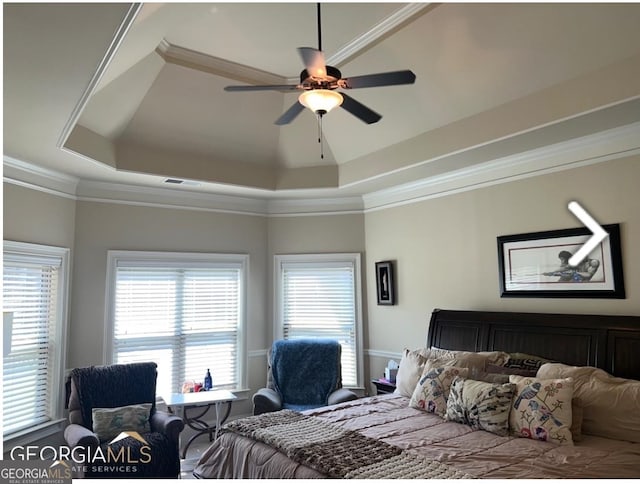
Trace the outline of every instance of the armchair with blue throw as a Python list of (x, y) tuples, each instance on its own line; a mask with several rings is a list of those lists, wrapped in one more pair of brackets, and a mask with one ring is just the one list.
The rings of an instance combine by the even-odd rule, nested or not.
[(253, 397), (254, 415), (285, 409), (300, 411), (344, 402), (357, 399), (357, 395), (351, 391), (342, 388), (341, 367), (341, 346), (337, 341), (324, 339), (306, 339), (279, 340), (275, 341), (268, 356), (267, 387), (259, 389)]
[(176, 478), (180, 475), (179, 436), (185, 425), (180, 417), (156, 410), (156, 362), (81, 367), (72, 370), (68, 387), (69, 424), (63, 433), (69, 448), (83, 447), (70, 455), (92, 456), (74, 467), (74, 477), (104, 478)]

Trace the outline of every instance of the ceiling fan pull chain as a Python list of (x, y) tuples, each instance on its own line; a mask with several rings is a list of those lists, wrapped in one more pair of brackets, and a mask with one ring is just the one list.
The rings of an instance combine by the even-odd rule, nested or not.
[(320, 158), (324, 160), (323, 147), (323, 142), (322, 137), (323, 139), (322, 132), (322, 120), (323, 116), (320, 114), (317, 115), (318, 121), (318, 141), (320, 145)]

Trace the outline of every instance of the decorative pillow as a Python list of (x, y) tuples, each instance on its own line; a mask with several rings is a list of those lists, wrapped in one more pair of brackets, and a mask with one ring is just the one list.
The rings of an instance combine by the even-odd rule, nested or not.
[(446, 410), (450, 387), (453, 380), (456, 376), (466, 377), (469, 370), (465, 368), (459, 368), (450, 366), (431, 369), (426, 369), (417, 384), (410, 401), (409, 406), (442, 416), (445, 414)]
[(583, 414), (582, 433), (599, 436), (612, 439), (636, 442), (640, 442), (640, 381), (614, 377), (603, 370), (593, 367), (577, 367), (556, 363), (549, 363), (542, 366), (538, 372), (538, 378), (565, 378), (570, 377), (574, 379), (574, 396), (582, 401)]
[(488, 383), (501, 384), (509, 383), (509, 374), (495, 373), (482, 372), (475, 375), (474, 379)]
[(542, 365), (552, 361), (542, 357), (528, 354), (524, 353), (508, 353), (508, 360), (502, 365), (509, 368), (527, 369), (530, 370), (537, 371)]
[(92, 408), (93, 431), (101, 441), (107, 441), (112, 439), (124, 431), (136, 431), (140, 433), (150, 431), (149, 417), (152, 404), (149, 403), (111, 408)]
[(484, 430), (502, 436), (507, 436), (509, 432), (509, 418), (513, 394), (515, 385), (510, 383), (502, 384), (494, 384), (456, 377), (451, 386), (446, 410), (445, 419), (470, 425), (473, 429)]
[(452, 351), (451, 354), (444, 356), (433, 356), (428, 359), (425, 366), (425, 369), (430, 369), (448, 366), (454, 366), (460, 368), (465, 368), (469, 369), (468, 377), (474, 379), (478, 379), (478, 375), (484, 374), (487, 361), (486, 357), (476, 353), (468, 352), (454, 352), (458, 353), (454, 355)]
[(411, 351), (405, 347), (401, 360), (396, 377), (396, 390), (393, 392), (407, 397), (411, 397), (419, 379), (423, 372), (427, 358), (421, 354), (425, 350), (417, 350)]
[(516, 384), (516, 391), (510, 416), (510, 424), (512, 432), (518, 436), (537, 440), (553, 442), (566, 445), (573, 445), (572, 436), (570, 430), (572, 423), (572, 412), (571, 403), (573, 395), (573, 379), (542, 379), (510, 375), (510, 382)]
[(509, 360), (509, 354), (501, 351), (475, 352), (451, 350), (443, 349), (435, 347), (431, 347), (431, 357), (446, 357), (455, 358), (466, 357), (470, 355), (476, 355), (484, 358), (487, 364), (492, 364), (502, 366)]

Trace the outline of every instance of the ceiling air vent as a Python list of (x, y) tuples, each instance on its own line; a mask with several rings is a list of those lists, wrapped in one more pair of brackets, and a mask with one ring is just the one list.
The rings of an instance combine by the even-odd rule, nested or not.
[(201, 184), (197, 182), (190, 180), (185, 180), (172, 178), (168, 178), (164, 180), (164, 183), (168, 184), (177, 185), (194, 186), (198, 186)]

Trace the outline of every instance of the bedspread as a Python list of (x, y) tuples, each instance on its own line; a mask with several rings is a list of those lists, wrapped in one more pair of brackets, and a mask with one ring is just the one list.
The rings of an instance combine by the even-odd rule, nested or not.
[[(480, 478), (640, 478), (640, 444), (619, 441), (585, 435), (579, 444), (572, 446), (561, 446), (551, 443), (515, 437), (500, 437), (484, 431), (475, 431), (466, 425), (445, 421), (441, 417), (408, 407), (408, 398), (393, 394), (365, 398), (333, 406), (311, 410), (303, 413), (344, 431), (350, 431), (400, 450), (399, 455), (408, 455), (427, 463), (435, 462), (444, 465), (443, 469)], [(206, 478), (324, 478), (332, 476), (331, 471), (293, 460), (281, 449), (265, 442), (227, 431), (219, 437), (203, 455), (193, 471), (196, 476)], [(352, 450), (332, 450), (325, 453), (338, 463), (352, 458)], [(373, 463), (388, 460), (374, 449), (370, 455)], [(227, 424), (235, 426), (247, 425), (245, 418)], [(292, 441), (301, 444), (295, 436)]]
[(355, 431), (345, 429), (341, 426), (325, 422), (321, 419), (288, 410), (283, 410), (234, 421), (225, 427), (225, 431), (251, 438), (275, 447), (296, 462), (303, 464), (331, 478), (367, 478), (371, 479), (394, 478), (452, 479), (472, 477), (448, 465), (422, 458), (393, 445), (363, 435)]

